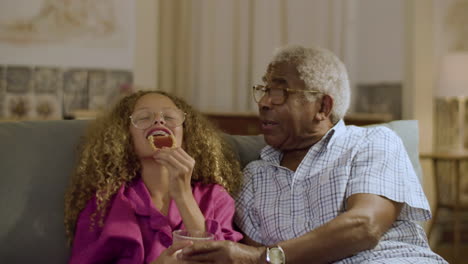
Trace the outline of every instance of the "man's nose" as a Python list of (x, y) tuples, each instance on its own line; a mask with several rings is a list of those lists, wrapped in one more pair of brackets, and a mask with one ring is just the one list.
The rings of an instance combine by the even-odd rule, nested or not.
[(272, 105), (271, 98), (268, 93), (265, 93), (261, 98), (258, 103), (258, 106), (260, 110), (267, 110), (271, 109)]

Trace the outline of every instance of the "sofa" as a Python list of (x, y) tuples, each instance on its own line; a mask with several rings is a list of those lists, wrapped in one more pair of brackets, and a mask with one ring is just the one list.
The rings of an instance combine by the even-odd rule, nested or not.
[[(46, 263), (51, 264), (67, 262), (69, 251), (67, 246), (63, 222), (63, 200), (65, 189), (76, 160), (77, 145), (89, 121), (79, 120), (59, 120), (52, 121), (0, 122), (0, 263)], [(394, 130), (402, 139), (418, 176), (422, 176), (418, 156), (418, 130), (417, 121), (407, 120), (381, 124)], [(265, 144), (262, 136), (239, 136), (224, 134), (225, 139), (233, 146), (243, 167), (250, 161), (257, 158), (260, 150)]]

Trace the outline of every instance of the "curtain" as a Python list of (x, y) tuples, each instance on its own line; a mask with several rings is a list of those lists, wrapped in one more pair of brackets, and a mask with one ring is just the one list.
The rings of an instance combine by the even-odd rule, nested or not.
[(185, 99), (199, 110), (205, 112), (256, 112), (256, 106), (252, 99), (250, 87), (260, 81), (275, 48), (287, 44), (300, 44), (306, 46), (317, 45), (332, 50), (348, 65), (353, 64), (354, 35), (354, 0), (176, 0), (159, 0), (158, 17), (157, 83), (159, 89), (173, 93)]

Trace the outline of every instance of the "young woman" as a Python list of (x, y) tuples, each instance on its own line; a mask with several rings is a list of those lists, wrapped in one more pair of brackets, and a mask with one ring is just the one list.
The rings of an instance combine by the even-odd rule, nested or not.
[(191, 243), (183, 242), (172, 243), (172, 231), (179, 229), (207, 231), (214, 234), (217, 240), (240, 240), (243, 236), (232, 228), (232, 219), (234, 212), (234, 202), (228, 192), (235, 193), (240, 185), (241, 173), (239, 165), (229, 147), (221, 140), (220, 135), (207, 120), (181, 99), (160, 91), (140, 91), (123, 98), (117, 104), (108, 114), (95, 120), (90, 127), (81, 150), (77, 166), (65, 198), (65, 223), (67, 234), (72, 242), (71, 263), (171, 263), (176, 261), (175, 252)]

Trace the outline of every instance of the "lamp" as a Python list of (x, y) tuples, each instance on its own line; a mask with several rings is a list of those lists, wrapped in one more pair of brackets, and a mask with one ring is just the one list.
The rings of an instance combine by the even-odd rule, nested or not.
[(468, 120), (467, 112), (468, 94), (468, 52), (454, 52), (446, 55), (442, 58), (441, 63), (438, 88), (436, 94), (436, 140), (436, 148), (440, 150), (447, 150), (461, 152), (468, 150), (467, 130)]

